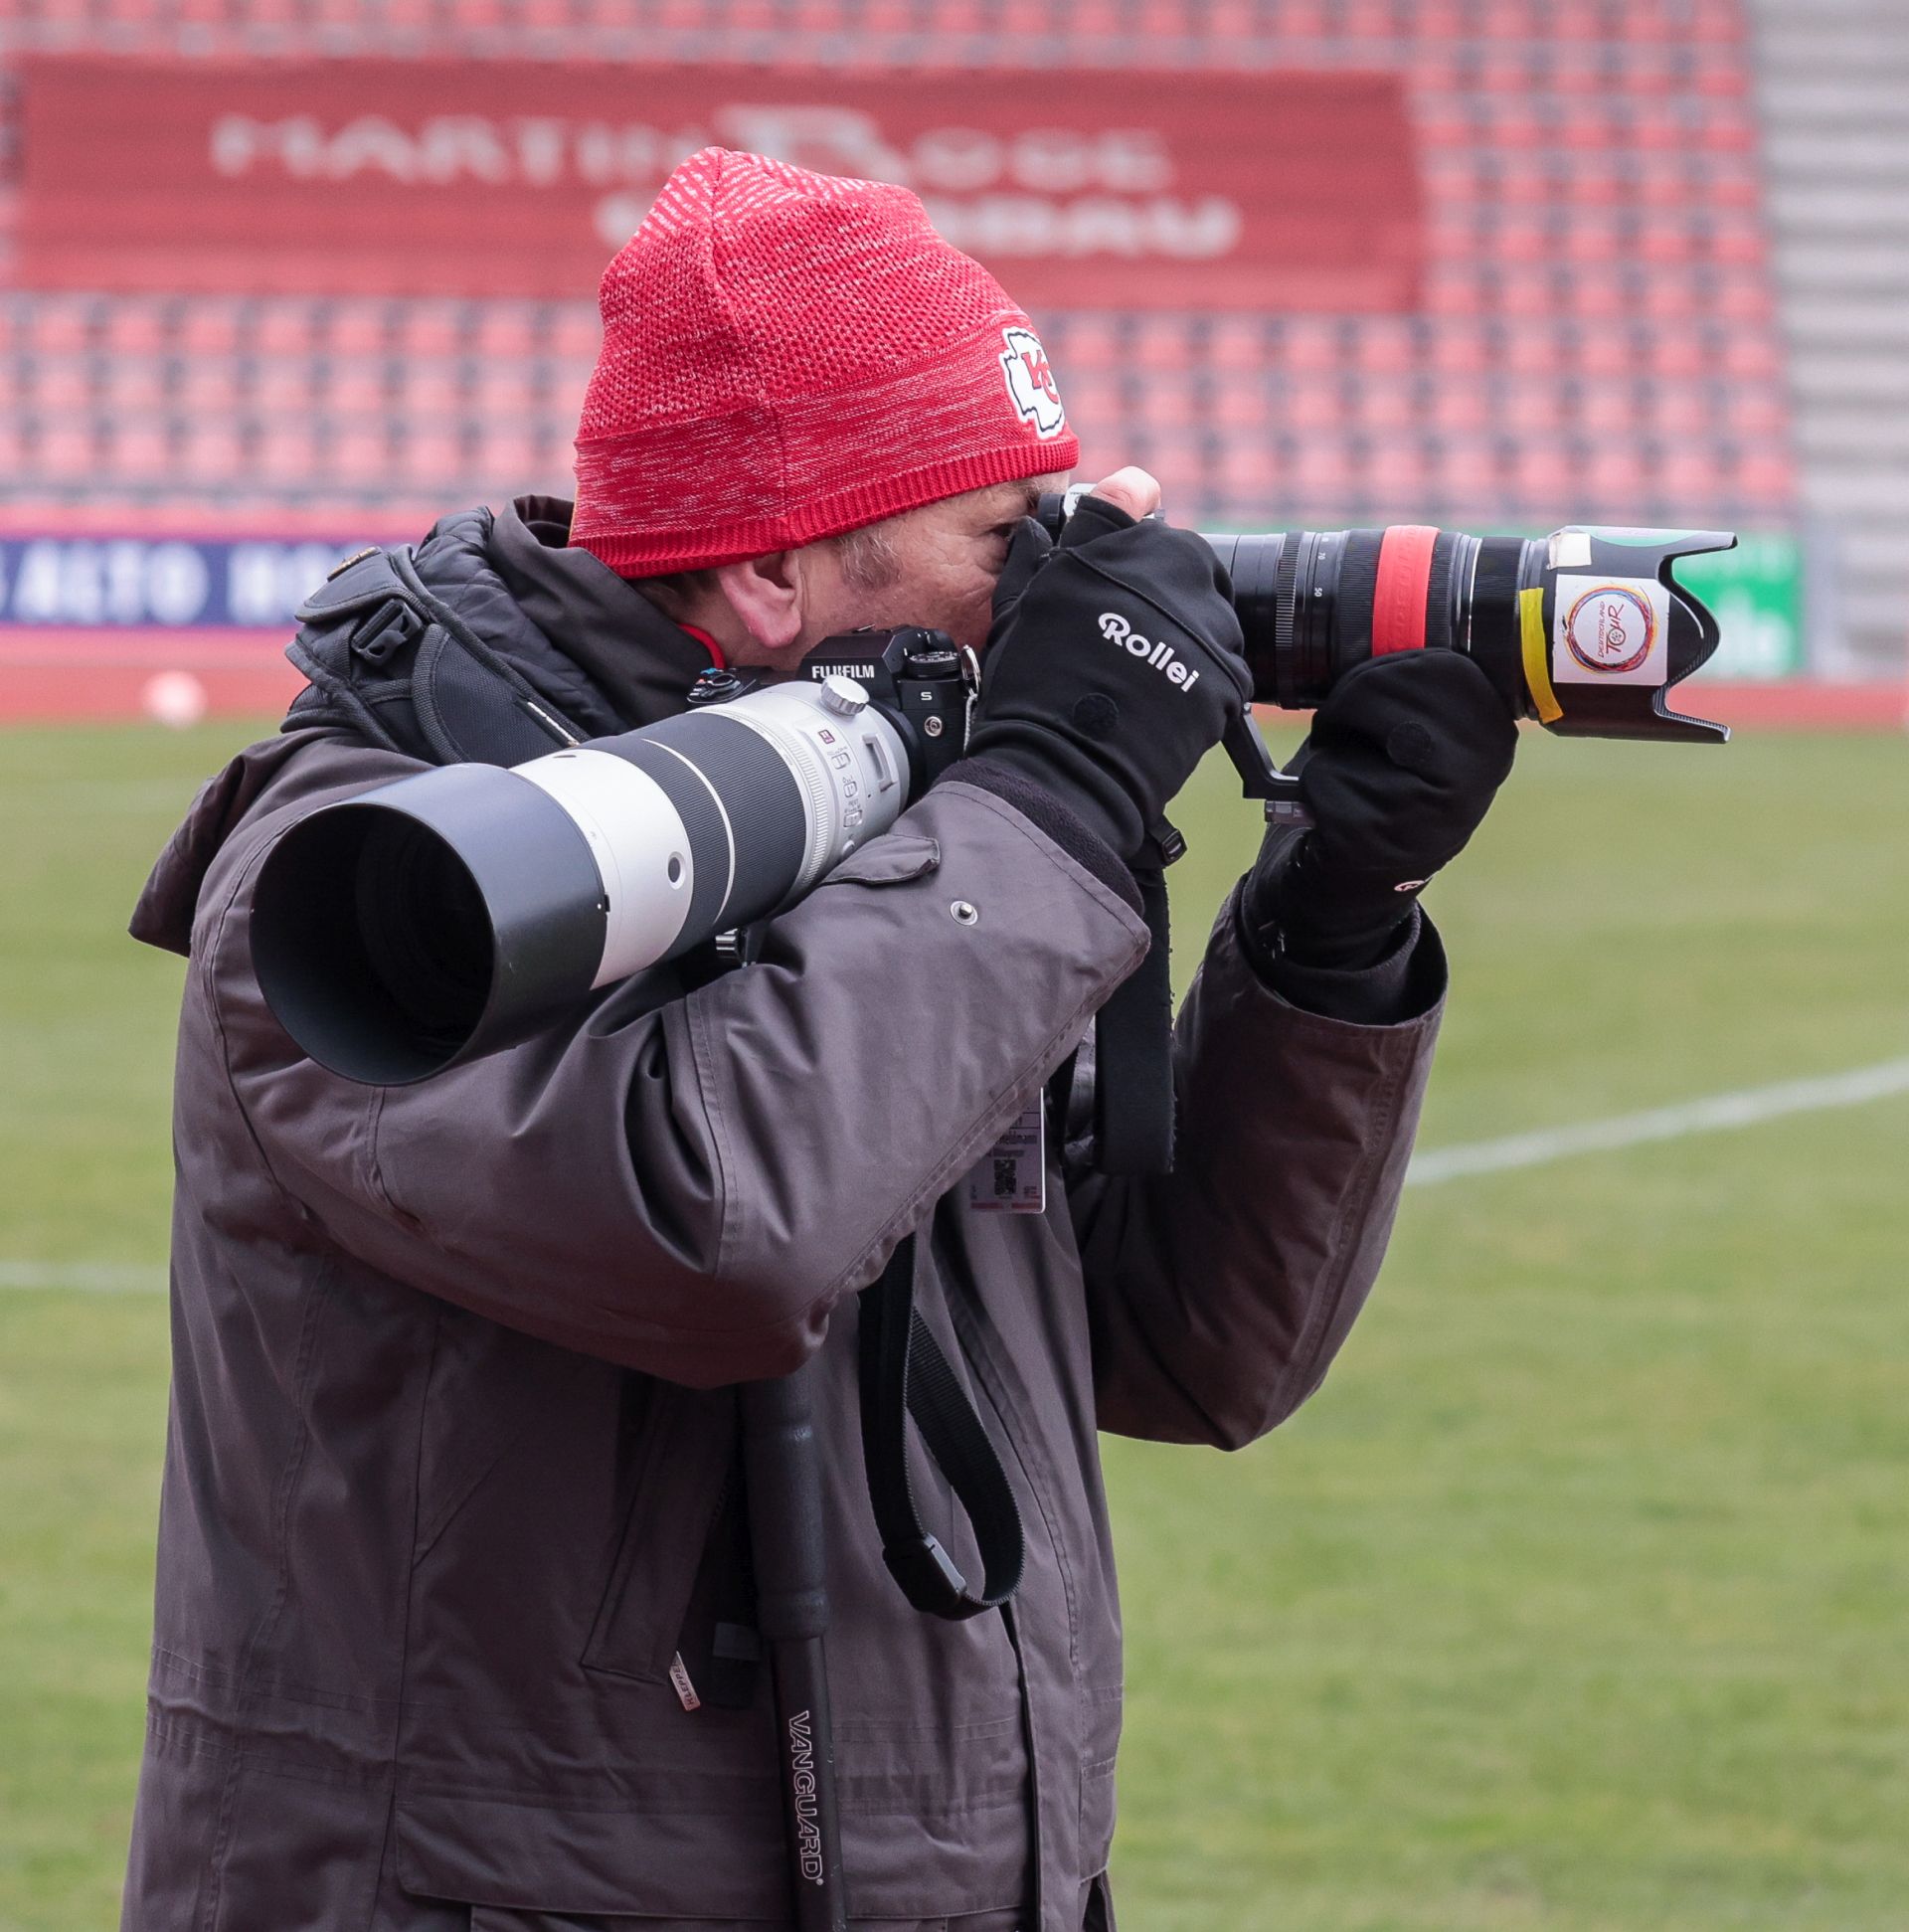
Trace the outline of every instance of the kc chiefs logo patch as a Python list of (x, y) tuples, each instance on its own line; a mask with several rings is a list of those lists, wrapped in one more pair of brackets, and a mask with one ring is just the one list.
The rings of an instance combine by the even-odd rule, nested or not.
[(1003, 330), (1005, 349), (999, 359), (1010, 400), (1022, 420), (1031, 426), (1042, 440), (1059, 436), (1066, 428), (1065, 413), (1045, 351), (1038, 337), (1028, 328), (1013, 326)]

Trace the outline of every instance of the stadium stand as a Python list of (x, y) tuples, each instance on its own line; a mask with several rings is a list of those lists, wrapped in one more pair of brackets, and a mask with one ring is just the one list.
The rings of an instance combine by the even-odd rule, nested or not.
[(1824, 577), (1837, 587), (1839, 608), (1826, 633), (1842, 644), (1838, 659), (1824, 667), (1848, 675), (1899, 672), (1909, 651), (1909, 10), (1898, 0), (1755, 0), (1759, 117), (1764, 133), (1780, 311), (1791, 354), (1803, 512), (1834, 550)]
[[(828, 67), (1084, 65), (1149, 69), (1381, 68), (1405, 76), (1425, 174), (1425, 263), (1420, 307), (1408, 314), (1131, 313), (1052, 308), (1038, 317), (1093, 467), (1130, 456), (1159, 470), (1181, 509), (1210, 522), (1434, 520), (1481, 527), (1538, 527), (1570, 519), (1783, 528), (1798, 514), (1788, 374), (1771, 271), (1745, 17), (1737, 0), (1060, 0), (1035, 24), (1001, 0), (11, 0), (0, 64), (34, 53), (111, 53), (271, 62), (348, 54), (510, 60), (743, 60)], [(10, 211), (0, 200), (0, 502), (178, 505), (397, 518), (531, 485), (562, 488), (596, 329), (591, 302), (40, 292), (9, 284)]]

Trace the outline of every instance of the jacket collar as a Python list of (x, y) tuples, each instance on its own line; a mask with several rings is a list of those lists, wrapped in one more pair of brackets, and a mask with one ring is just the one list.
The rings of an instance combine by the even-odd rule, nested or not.
[(573, 503), (564, 499), (533, 495), (520, 497), (497, 513), (489, 540), (489, 559), (525, 615), (599, 686), (628, 729), (650, 724), (683, 711), (689, 687), (711, 660), (708, 648), (680, 628), (633, 586), (588, 552), (569, 545)]

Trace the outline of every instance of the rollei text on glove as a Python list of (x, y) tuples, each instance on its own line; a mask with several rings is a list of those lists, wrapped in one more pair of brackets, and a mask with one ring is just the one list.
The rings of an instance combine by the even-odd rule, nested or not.
[(1103, 635), (1162, 672), (1173, 685), (1190, 690), (1200, 676), (1199, 668), (1190, 668), (1167, 643), (1154, 641), (1133, 630), (1126, 618), (1115, 613), (1103, 613), (1098, 620)]

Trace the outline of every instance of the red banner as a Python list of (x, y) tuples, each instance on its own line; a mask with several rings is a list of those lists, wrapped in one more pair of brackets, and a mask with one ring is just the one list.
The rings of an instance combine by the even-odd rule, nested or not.
[(1374, 73), (916, 72), (849, 76), (781, 69), (349, 61), (236, 66), (50, 57), (25, 63), (17, 263), (25, 285), (120, 290), (587, 296), (676, 161), (709, 142), (768, 153), (827, 172), (899, 181), (921, 193), (942, 232), (988, 264), (1025, 305), (1374, 311), (1415, 305), (1421, 250), (1421, 200), (1409, 118), (1398, 77)]

